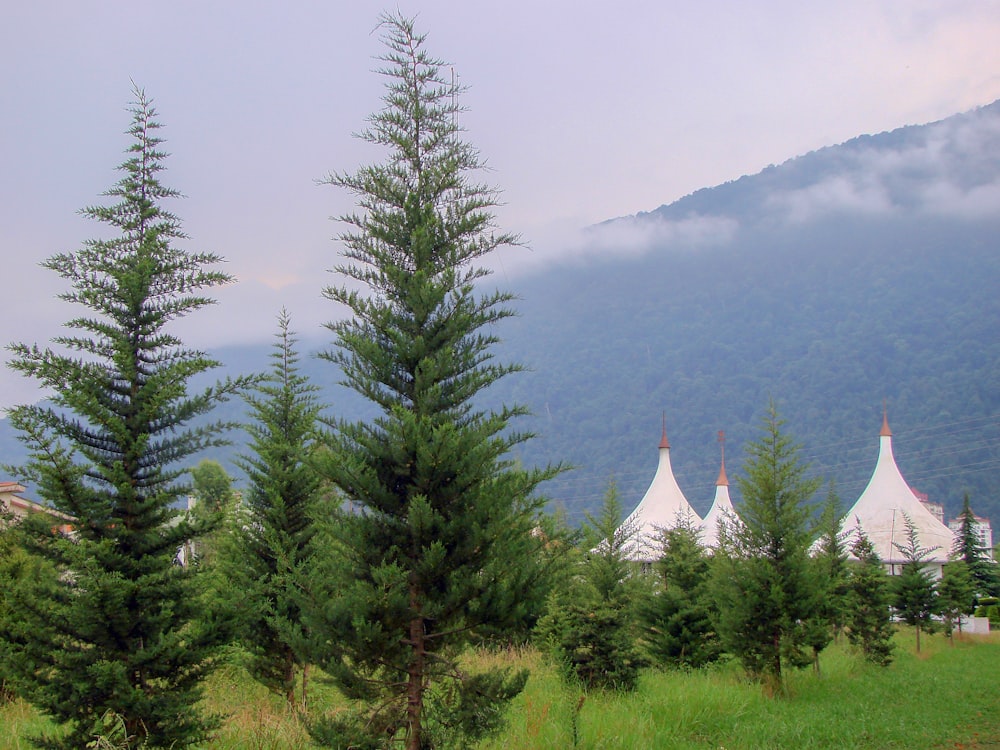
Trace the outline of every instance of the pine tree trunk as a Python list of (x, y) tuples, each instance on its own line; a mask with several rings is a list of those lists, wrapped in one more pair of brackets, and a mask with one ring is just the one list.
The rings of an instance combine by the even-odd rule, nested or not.
[[(408, 674), (408, 693), (406, 750), (422, 750), (422, 711), (425, 659), (424, 620), (418, 614), (410, 620), (410, 635), (411, 659)], [(419, 612), (420, 598), (418, 588), (411, 584), (410, 589), (410, 609), (415, 613)]]
[(295, 675), (294, 671), (295, 667), (294, 662), (290, 654), (286, 652), (285, 656), (284, 673), (283, 681), (285, 686), (285, 695), (287, 704), (289, 708), (295, 707)]

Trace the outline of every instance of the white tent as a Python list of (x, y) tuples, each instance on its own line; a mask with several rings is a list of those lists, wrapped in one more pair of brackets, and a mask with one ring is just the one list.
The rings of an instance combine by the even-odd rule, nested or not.
[(670, 447), (665, 427), (659, 447), (659, 460), (657, 469), (652, 481), (644, 496), (635, 509), (623, 523), (621, 528), (634, 530), (636, 537), (635, 551), (631, 556), (633, 560), (650, 561), (660, 558), (660, 540), (662, 531), (686, 522), (696, 529), (703, 522), (688, 502), (675, 479), (670, 462)]
[(870, 481), (858, 500), (845, 516), (842, 529), (849, 534), (846, 542), (850, 547), (857, 537), (858, 526), (872, 542), (876, 552), (891, 574), (896, 574), (905, 559), (895, 544), (907, 544), (906, 517), (913, 523), (917, 532), (918, 545), (923, 548), (936, 548), (925, 559), (939, 576), (941, 567), (947, 561), (953, 541), (953, 532), (933, 515), (920, 501), (904, 479), (895, 462), (892, 447), (892, 434), (884, 413), (878, 460)]
[[(720, 472), (716, 484), (715, 496), (711, 508), (705, 517), (701, 527), (701, 541), (704, 546), (710, 549), (714, 549), (718, 546), (719, 524), (725, 519), (736, 519), (737, 515), (730, 498), (729, 484), (725, 469), (724, 443), (723, 442)], [(724, 439), (720, 432), (720, 442)]]

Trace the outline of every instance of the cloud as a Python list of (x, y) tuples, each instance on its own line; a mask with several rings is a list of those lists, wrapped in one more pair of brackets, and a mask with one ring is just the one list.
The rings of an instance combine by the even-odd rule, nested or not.
[(1000, 210), (1000, 180), (964, 189), (949, 181), (939, 180), (924, 186), (920, 195), (925, 210), (929, 213), (948, 218), (976, 219), (995, 218)]
[(696, 251), (729, 243), (733, 238), (738, 228), (738, 222), (732, 218), (693, 214), (680, 220), (667, 220), (656, 214), (649, 214), (650, 220), (642, 222), (617, 221), (602, 224), (585, 231), (585, 252), (602, 253), (610, 249), (623, 255), (634, 255), (643, 253), (653, 248), (685, 252)]
[[(584, 228), (556, 225), (549, 226), (540, 232), (542, 239), (532, 243), (532, 249), (522, 249), (514, 267), (519, 272), (535, 272), (556, 264), (577, 264), (612, 258), (637, 257), (653, 249), (680, 252), (691, 252), (725, 244), (731, 241), (739, 226), (733, 218), (692, 215), (681, 220), (667, 220), (655, 214), (644, 214), (641, 218), (625, 217)], [(494, 262), (493, 269), (507, 274), (506, 265)]]
[(885, 214), (893, 210), (892, 201), (885, 186), (875, 176), (855, 175), (836, 175), (802, 189), (780, 192), (766, 197), (765, 206), (789, 223), (800, 224), (828, 215), (848, 213), (857, 214)]
[(781, 221), (796, 224), (831, 215), (874, 215), (896, 213), (924, 213), (962, 219), (983, 218), (996, 215), (1000, 202), (1000, 115), (974, 113), (929, 126), (919, 131), (902, 131), (878, 137), (855, 140), (833, 151), (825, 150), (806, 157), (819, 163), (816, 181), (801, 188), (772, 191), (764, 200), (765, 208)]

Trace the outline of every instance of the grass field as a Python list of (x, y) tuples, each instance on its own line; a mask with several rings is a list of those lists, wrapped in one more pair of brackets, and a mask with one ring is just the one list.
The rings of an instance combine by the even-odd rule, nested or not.
[[(533, 673), (523, 694), (513, 704), (506, 733), (480, 746), (481, 750), (583, 748), (590, 750), (674, 748), (752, 749), (779, 748), (963, 749), (1000, 748), (1000, 633), (957, 640), (953, 647), (943, 635), (923, 639), (923, 653), (913, 654), (913, 633), (904, 629), (897, 637), (896, 661), (888, 668), (869, 667), (844, 649), (834, 646), (823, 653), (820, 677), (808, 669), (788, 675), (786, 697), (767, 698), (759, 686), (745, 681), (733, 663), (696, 673), (646, 672), (634, 694), (590, 693), (581, 701), (581, 693), (564, 685), (551, 667), (534, 651), (475, 654), (473, 660), (525, 664)], [(227, 716), (222, 729), (206, 750), (290, 750), (309, 746), (306, 734), (280, 701), (256, 685), (237, 667), (226, 667), (211, 677), (205, 708)], [(0, 749), (29, 749), (26, 736), (50, 726), (27, 705), (16, 701), (0, 709)], [(314, 706), (329, 705), (336, 697), (313, 681)]]

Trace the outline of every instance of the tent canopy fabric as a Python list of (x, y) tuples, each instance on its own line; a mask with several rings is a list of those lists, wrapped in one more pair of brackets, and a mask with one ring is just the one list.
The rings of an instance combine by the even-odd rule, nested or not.
[(907, 519), (914, 524), (917, 534), (918, 546), (932, 551), (925, 558), (928, 563), (941, 564), (947, 562), (954, 537), (953, 532), (934, 515), (917, 497), (903, 477), (894, 459), (892, 444), (892, 434), (884, 416), (877, 463), (869, 483), (854, 505), (845, 516), (842, 529), (848, 533), (847, 544), (851, 545), (857, 537), (859, 527), (870, 540), (883, 563), (892, 566), (906, 561), (896, 544), (907, 544)]

